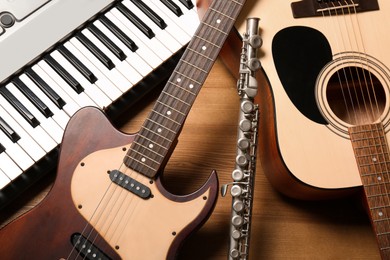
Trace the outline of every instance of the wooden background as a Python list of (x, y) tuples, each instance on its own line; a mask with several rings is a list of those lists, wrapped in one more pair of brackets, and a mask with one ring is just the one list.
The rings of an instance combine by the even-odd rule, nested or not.
[[(313, 202), (299, 201), (284, 197), (273, 189), (262, 172), (260, 158), (258, 164), (255, 183), (250, 252), (250, 259), (380, 259), (375, 239), (365, 212), (358, 198), (347, 198), (331, 201), (317, 201)], [(212, 169), (217, 169), (220, 184), (231, 182), (231, 175), (234, 165), (239, 99), (236, 90), (236, 81), (229, 73), (220, 60), (218, 60), (200, 93), (189, 115), (176, 148), (164, 172), (165, 186), (173, 193), (188, 194), (200, 187), (206, 180)], [(226, 197), (219, 197), (214, 212), (206, 224), (187, 241), (180, 252), (179, 259), (227, 259), (231, 201), (230, 195)], [(3, 226), (14, 218), (37, 204), (48, 191), (55, 175), (53, 172), (43, 179), (16, 201), (0, 212), (0, 226)], [(130, 110), (116, 123), (117, 127), (129, 133), (138, 131), (158, 94), (159, 88)]]

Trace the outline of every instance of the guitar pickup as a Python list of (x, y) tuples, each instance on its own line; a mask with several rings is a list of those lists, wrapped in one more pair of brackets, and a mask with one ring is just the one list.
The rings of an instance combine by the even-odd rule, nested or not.
[(151, 195), (151, 191), (148, 187), (127, 175), (123, 173), (118, 170), (112, 170), (109, 175), (112, 182), (125, 189), (144, 199), (148, 199)]
[(292, 12), (294, 18), (299, 18), (320, 16), (324, 16), (341, 15), (350, 13), (361, 12), (366, 12), (370, 11), (379, 10), (379, 5), (377, 0), (348, 0), (344, 1), (324, 0), (301, 0), (303, 1), (295, 2), (291, 3)]
[(109, 257), (97, 247), (90, 241), (86, 238), (80, 234), (73, 234), (71, 240), (74, 247), (80, 254), (83, 258), (84, 259), (93, 260), (91, 259), (111, 260), (111, 258)]

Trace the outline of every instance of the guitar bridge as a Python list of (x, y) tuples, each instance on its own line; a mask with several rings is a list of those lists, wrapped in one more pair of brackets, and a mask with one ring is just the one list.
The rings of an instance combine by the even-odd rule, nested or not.
[(297, 2), (293, 2), (291, 5), (293, 16), (295, 18), (299, 18), (320, 16), (324, 16), (341, 15), (359, 12), (366, 12), (370, 11), (379, 10), (379, 5), (377, 0), (348, 0), (344, 1), (336, 0), (304, 0)]

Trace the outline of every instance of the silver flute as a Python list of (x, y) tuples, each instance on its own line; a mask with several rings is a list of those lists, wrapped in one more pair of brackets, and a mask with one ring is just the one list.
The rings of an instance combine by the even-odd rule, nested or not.
[(233, 182), (226, 184), (221, 187), (222, 196), (226, 195), (229, 185), (231, 185), (232, 204), (229, 248), (228, 259), (248, 259), (249, 253), (250, 230), (254, 188), (254, 184), (256, 165), (256, 156), (258, 137), (259, 112), (258, 105), (254, 103), (254, 98), (257, 94), (258, 90), (258, 86), (255, 74), (257, 70), (261, 67), (260, 61), (257, 57), (257, 51), (262, 44), (262, 40), (259, 35), (258, 18), (248, 18), (246, 22), (246, 33), (243, 34), (243, 43), (240, 61), (239, 78), (237, 84), (237, 88), (240, 99), (240, 105), (238, 125), (236, 163), (232, 175)]

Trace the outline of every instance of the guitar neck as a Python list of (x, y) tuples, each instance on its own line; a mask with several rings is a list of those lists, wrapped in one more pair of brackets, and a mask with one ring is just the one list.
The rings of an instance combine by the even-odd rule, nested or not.
[(390, 259), (390, 181), (389, 170), (390, 164), (389, 149), (382, 123), (377, 124), (373, 124), (351, 127), (349, 130), (353, 147), (368, 205), (371, 219), (378, 242), (381, 254), (383, 259)]
[(222, 47), (229, 33), (233, 26), (245, 0), (215, 0), (209, 8), (196, 32), (158, 99), (149, 116), (146, 120), (126, 156), (124, 162), (128, 167), (148, 177), (154, 177), (160, 168), (178, 135), (187, 116)]

